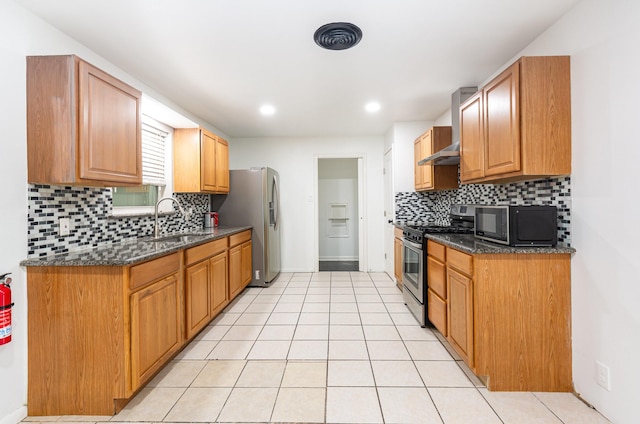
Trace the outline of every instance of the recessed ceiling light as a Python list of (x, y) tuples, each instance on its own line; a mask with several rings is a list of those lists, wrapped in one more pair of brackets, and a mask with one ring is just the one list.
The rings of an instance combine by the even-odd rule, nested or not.
[(266, 104), (260, 107), (260, 113), (263, 115), (273, 115), (275, 112), (275, 110), (274, 106)]
[(376, 102), (370, 102), (365, 105), (365, 110), (370, 113), (374, 113), (379, 111), (381, 108), (381, 107), (380, 103)]

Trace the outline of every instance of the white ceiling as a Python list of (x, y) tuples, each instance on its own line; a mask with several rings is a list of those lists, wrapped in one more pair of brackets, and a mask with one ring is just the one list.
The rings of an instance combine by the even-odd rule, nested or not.
[[(74, 0), (15, 0), (20, 4), (193, 114), (217, 127), (231, 137), (290, 136), (383, 135), (395, 121), (435, 120), (449, 108), (451, 93), (461, 86), (477, 85), (496, 71), (573, 6), (578, 0), (175, 0), (116, 0), (100, 1)], [(363, 40), (351, 50), (331, 51), (320, 49), (313, 41), (314, 31), (325, 23), (346, 21), (358, 25), (363, 31)], [(375, 116), (365, 113), (364, 104), (372, 99), (381, 102), (382, 108)], [(272, 103), (278, 111), (271, 117), (260, 116), (258, 109), (264, 103)]]

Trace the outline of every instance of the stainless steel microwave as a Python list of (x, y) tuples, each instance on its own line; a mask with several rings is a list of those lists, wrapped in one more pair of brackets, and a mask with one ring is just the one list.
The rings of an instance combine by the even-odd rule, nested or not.
[(557, 242), (557, 208), (553, 206), (485, 206), (477, 205), (475, 209), (475, 225), (474, 234), (476, 238), (512, 246), (555, 246)]

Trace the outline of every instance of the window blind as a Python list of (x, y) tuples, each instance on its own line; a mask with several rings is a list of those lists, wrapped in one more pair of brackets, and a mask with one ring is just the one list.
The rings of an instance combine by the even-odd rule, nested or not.
[(143, 184), (166, 186), (165, 169), (165, 142), (168, 135), (166, 131), (154, 127), (143, 122), (142, 125), (142, 174)]

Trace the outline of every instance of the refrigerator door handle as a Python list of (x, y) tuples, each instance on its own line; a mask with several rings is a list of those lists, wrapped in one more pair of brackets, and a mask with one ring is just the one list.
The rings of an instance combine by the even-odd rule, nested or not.
[(275, 230), (278, 226), (279, 214), (279, 193), (277, 179), (275, 175), (273, 177), (271, 191), (272, 191), (271, 196), (271, 206), (270, 204), (271, 212), (271, 220)]

